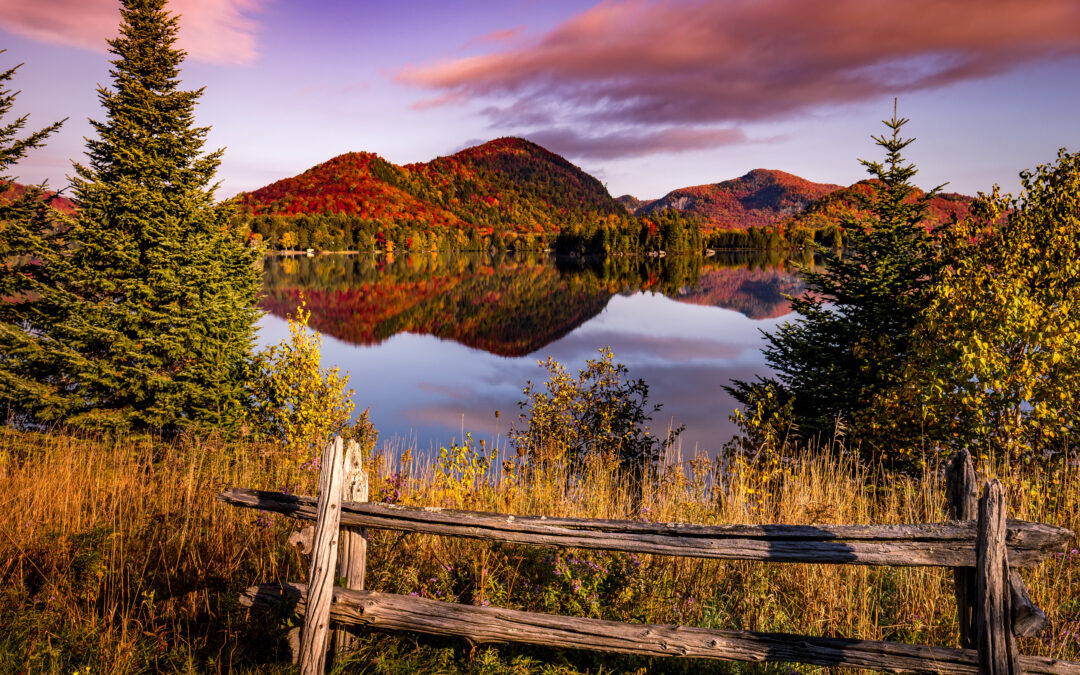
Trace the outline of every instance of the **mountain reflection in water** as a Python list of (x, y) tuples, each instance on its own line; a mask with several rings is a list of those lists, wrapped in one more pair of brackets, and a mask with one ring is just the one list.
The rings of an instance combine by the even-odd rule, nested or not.
[(763, 371), (758, 328), (771, 329), (791, 308), (784, 295), (798, 295), (803, 285), (783, 258), (669, 256), (665, 258), (615, 257), (584, 263), (555, 262), (547, 255), (528, 253), (500, 255), (422, 253), (398, 255), (327, 255), (266, 258), (263, 306), (269, 313), (262, 322), (259, 343), (272, 344), (288, 334), (284, 318), (294, 312), (302, 296), (311, 312), (310, 325), (324, 335), (323, 364), (350, 371), (358, 410), (369, 407), (382, 438), (416, 443), (422, 451), (445, 443), (467, 431), (494, 441), (494, 410), (505, 410), (500, 433), (516, 414), (524, 382), (544, 378), (535, 362), (551, 354), (574, 370), (609, 345), (634, 377), (644, 377), (651, 387), (650, 400), (665, 404), (653, 427), (685, 423), (684, 451), (718, 448), (733, 432), (727, 418), (735, 405), (720, 387), (734, 377), (748, 378)]

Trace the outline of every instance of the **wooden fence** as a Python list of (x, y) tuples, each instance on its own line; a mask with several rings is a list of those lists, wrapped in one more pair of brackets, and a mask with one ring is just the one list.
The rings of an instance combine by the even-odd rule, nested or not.
[[(1065, 528), (1007, 519), (1002, 487), (996, 480), (984, 484), (981, 497), (971, 459), (964, 451), (948, 465), (948, 495), (953, 522), (909, 525), (737, 525), (711, 526), (529, 516), (367, 503), (367, 478), (361, 466), (359, 448), (352, 442), (344, 453), (340, 437), (328, 445), (322, 459), (318, 498), (236, 488), (226, 490), (217, 497), (228, 503), (316, 521), (311, 536), (309, 585), (286, 583), (249, 587), (240, 598), (246, 606), (268, 608), (289, 601), (305, 617), (297, 651), (303, 675), (324, 673), (331, 622), (335, 658), (350, 650), (350, 629), (361, 627), (463, 637), (474, 643), (511, 642), (648, 655), (762, 662), (792, 662), (904, 672), (1005, 675), (1024, 672), (1080, 675), (1080, 663), (1018, 654), (1015, 637), (1037, 635), (1047, 618), (1032, 602), (1015, 568), (1029, 567), (1066, 548), (1073, 534)], [(707, 558), (783, 562), (954, 567), (961, 649), (878, 641), (618, 622), (458, 604), (364, 590), (367, 527), (525, 544)], [(334, 579), (345, 577), (345, 587), (334, 587)]]

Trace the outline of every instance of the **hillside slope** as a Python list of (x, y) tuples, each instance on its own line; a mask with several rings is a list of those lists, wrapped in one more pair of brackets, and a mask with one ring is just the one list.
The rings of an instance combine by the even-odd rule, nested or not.
[[(832, 225), (841, 225), (843, 221), (850, 219), (858, 220), (867, 213), (867, 206), (872, 190), (873, 180), (863, 180), (847, 188), (835, 191), (810, 204), (804, 211), (793, 215), (783, 221), (781, 225), (784, 229), (799, 227), (818, 229)], [(927, 220), (929, 225), (934, 225), (948, 221), (952, 217), (962, 218), (967, 215), (973, 198), (956, 193), (939, 193), (930, 200)], [(915, 200), (924, 194), (920, 189), (911, 195), (910, 200)]]
[(241, 207), (253, 216), (268, 215), (340, 214), (364, 219), (395, 222), (426, 227), (471, 227), (520, 232), (557, 232), (563, 223), (589, 219), (596, 215), (625, 214), (624, 210), (608, 193), (600, 182), (567, 160), (531, 142), (517, 138), (500, 138), (429, 162), (396, 166), (371, 153), (350, 153), (333, 158), (302, 173), (237, 197)]
[[(843, 187), (838, 185), (814, 183), (794, 175), (775, 170), (755, 169), (741, 177), (726, 181), (677, 189), (659, 199), (640, 203), (634, 210), (635, 215), (644, 215), (670, 208), (698, 219), (702, 227), (708, 229), (727, 229), (769, 226), (804, 210), (817, 200)], [(628, 206), (638, 200), (622, 197), (621, 202)]]
[[(22, 196), (33, 187), (14, 182), (4, 184), (0, 181), (0, 202), (11, 202)], [(74, 203), (62, 196), (57, 195), (54, 191), (45, 191), (42, 197), (49, 200), (49, 205), (55, 210), (68, 215), (74, 214), (76, 209)]]

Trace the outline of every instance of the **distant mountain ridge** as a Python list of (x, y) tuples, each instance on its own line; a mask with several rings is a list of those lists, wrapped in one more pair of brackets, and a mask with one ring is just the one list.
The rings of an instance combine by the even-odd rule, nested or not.
[[(667, 208), (697, 220), (704, 231), (807, 227), (813, 229), (839, 225), (843, 219), (863, 214), (870, 183), (866, 180), (851, 186), (813, 182), (783, 171), (757, 168), (736, 179), (675, 189), (657, 200), (641, 200), (629, 194), (613, 199), (601, 182), (559, 155), (521, 138), (500, 138), (427, 162), (396, 165), (370, 152), (353, 152), (340, 155), (296, 175), (236, 197), (241, 207), (250, 216), (314, 217), (322, 214), (364, 222), (371, 233), (388, 228), (421, 233), (436, 230), (456, 236), (459, 245), (468, 233), (494, 238), (499, 232), (531, 237), (555, 234), (568, 224), (582, 224), (607, 219), (628, 222), (631, 217), (654, 217)], [(932, 223), (966, 215), (971, 198), (953, 193), (936, 195), (929, 206)], [(343, 226), (340, 222), (320, 225), (285, 225), (279, 229), (321, 227), (324, 231)], [(370, 245), (357, 241), (359, 249)]]
[[(21, 197), (34, 187), (14, 182), (10, 182), (6, 184), (0, 182), (0, 202), (11, 202)], [(74, 214), (76, 210), (74, 203), (62, 196), (58, 195), (53, 191), (46, 190), (43, 194), (44, 199), (48, 199), (51, 207), (57, 211), (69, 215)]]
[[(866, 214), (866, 204), (872, 192), (874, 180), (866, 179), (849, 187), (834, 191), (811, 204), (806, 209), (783, 220), (781, 226), (785, 228), (803, 227), (810, 229), (816, 229), (840, 223), (846, 219), (858, 219)], [(927, 224), (932, 225), (943, 223), (954, 217), (961, 219), (967, 216), (974, 198), (959, 193), (943, 193), (936, 195), (929, 200), (927, 214)], [(915, 200), (925, 193), (917, 188), (908, 199)]]
[(294, 215), (320, 213), (346, 214), (373, 220), (394, 219), (416, 225), (451, 227), (487, 227), (524, 232), (557, 232), (561, 224), (569, 220), (624, 213), (624, 209), (608, 194), (601, 182), (563, 158), (531, 142), (517, 138), (501, 138), (428, 162), (397, 166), (371, 153), (346, 153), (299, 174), (237, 197), (239, 202), (251, 215)]
[(755, 169), (738, 178), (720, 182), (676, 189), (659, 199), (641, 202), (628, 194), (619, 198), (620, 203), (635, 215), (647, 215), (672, 207), (688, 216), (696, 217), (704, 229), (727, 229), (769, 226), (803, 211), (816, 201), (835, 191), (843, 189), (840, 185), (816, 183), (782, 171), (765, 169)]

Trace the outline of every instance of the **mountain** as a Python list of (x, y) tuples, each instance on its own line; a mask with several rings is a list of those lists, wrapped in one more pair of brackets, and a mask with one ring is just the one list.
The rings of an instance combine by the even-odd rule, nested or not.
[(619, 199), (626, 208), (635, 202), (639, 204), (632, 212), (636, 215), (645, 215), (671, 208), (698, 219), (702, 227), (708, 229), (727, 229), (769, 226), (805, 209), (817, 200), (843, 187), (838, 185), (815, 183), (778, 170), (756, 169), (741, 177), (717, 183), (694, 186), (673, 190), (660, 199), (642, 202), (628, 196)]
[[(803, 212), (795, 214), (783, 221), (782, 225), (784, 229), (799, 227), (817, 229), (831, 225), (838, 225), (845, 219), (852, 218), (857, 219), (868, 211), (865, 206), (871, 194), (874, 180), (866, 179), (846, 188), (832, 192), (811, 204)], [(940, 193), (929, 200), (927, 221), (932, 225), (945, 222), (954, 216), (961, 219), (967, 215), (973, 198), (956, 193)], [(924, 195), (923, 191), (917, 189), (908, 200), (912, 201)]]
[[(33, 188), (16, 182), (10, 182), (5, 186), (0, 181), (0, 202), (10, 202), (17, 199)], [(75, 210), (74, 203), (52, 191), (45, 191), (43, 194), (43, 199), (49, 199), (49, 205), (57, 211), (69, 215), (74, 214)]]
[(444, 226), (463, 225), (461, 219), (436, 205), (418, 198), (408, 190), (399, 186), (409, 183), (405, 171), (372, 153), (354, 152), (337, 156), (296, 176), (284, 179), (238, 197), (240, 204), (252, 215), (273, 215), (292, 216), (304, 214), (330, 213), (354, 215), (373, 220), (388, 220), (404, 217)]
[(294, 216), (316, 214), (339, 214), (367, 220), (406, 223), (414, 227), (471, 227), (520, 232), (557, 232), (564, 222), (589, 220), (596, 215), (622, 214), (626, 212), (608, 193), (600, 182), (567, 160), (531, 142), (517, 138), (500, 138), (429, 162), (397, 166), (371, 153), (350, 153), (333, 158), (302, 173), (237, 197), (241, 207), (253, 216), (266, 215)]
[(631, 195), (627, 194), (616, 198), (616, 202), (622, 205), (631, 215), (643, 206), (656, 200), (644, 201), (639, 199)]

